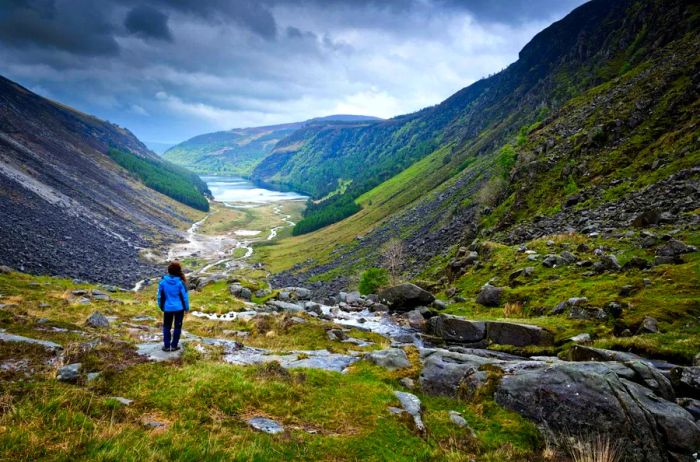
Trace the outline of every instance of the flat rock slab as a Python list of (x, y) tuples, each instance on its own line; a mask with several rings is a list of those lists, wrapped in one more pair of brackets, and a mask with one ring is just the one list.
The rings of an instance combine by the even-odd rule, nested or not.
[(367, 354), (366, 358), (375, 364), (390, 370), (394, 370), (406, 368), (411, 366), (411, 364), (407, 357), (405, 351), (399, 348), (391, 348), (384, 350), (374, 351)]
[(9, 342), (24, 343), (38, 345), (42, 346), (48, 349), (54, 351), (61, 350), (64, 348), (62, 346), (56, 343), (49, 341), (36, 339), (12, 334), (2, 332), (0, 335), (0, 341)]
[(152, 361), (158, 362), (171, 361), (178, 359), (182, 356), (183, 350), (182, 348), (173, 352), (168, 352), (162, 351), (163, 343), (143, 343), (136, 345), (138, 354), (147, 358)]
[(274, 420), (268, 418), (262, 417), (254, 417), (247, 420), (247, 423), (253, 428), (259, 431), (270, 434), (276, 434), (284, 432), (284, 427), (278, 422)]
[(541, 327), (531, 325), (503, 322), (487, 322), (487, 338), (494, 343), (504, 345), (520, 346), (537, 345), (543, 346), (548, 345), (552, 345), (554, 339), (552, 333)]
[(282, 355), (271, 354), (266, 350), (244, 347), (243, 348), (225, 355), (224, 361), (231, 364), (240, 365), (245, 365), (260, 364), (275, 361), (279, 362), (282, 367), (291, 369), (296, 368), (306, 368), (327, 370), (331, 371), (342, 372), (350, 365), (359, 360), (356, 356), (331, 353), (325, 350), (295, 351)]
[(467, 343), (476, 343), (485, 339), (486, 335), (486, 322), (472, 321), (460, 317), (444, 314), (430, 318), (429, 322), (430, 332), (448, 342)]

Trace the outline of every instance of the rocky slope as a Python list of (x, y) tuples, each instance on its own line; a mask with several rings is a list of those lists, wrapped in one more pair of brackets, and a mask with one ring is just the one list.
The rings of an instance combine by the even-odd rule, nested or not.
[(139, 260), (139, 249), (152, 246), (156, 240), (178, 239), (177, 228), (190, 221), (193, 211), (144, 186), (113, 162), (107, 154), (110, 148), (118, 148), (148, 159), (159, 159), (127, 130), (51, 101), (44, 99), (15, 83), (0, 77), (0, 216), (0, 263), (25, 271), (41, 274), (54, 274), (127, 285), (154, 271), (152, 266)]
[[(698, 23), (697, 7), (681, 2), (609, 2), (591, 1), (537, 35), (522, 51), (519, 60), (503, 72), (471, 86), (431, 110), (445, 114), (458, 107), (460, 116), (450, 119), (435, 150), (394, 177), (355, 199), (364, 210), (336, 225), (269, 250), (270, 257), (279, 261), (274, 270), (288, 270), (279, 276), (284, 283), (321, 279), (333, 282), (336, 289), (348, 284), (352, 275), (373, 264), (381, 264), (381, 249), (391, 238), (400, 238), (407, 249), (403, 270), (414, 277), (456, 250), (457, 245), (468, 245), (475, 238), (517, 242), (548, 234), (571, 231), (588, 232), (624, 228), (648, 208), (667, 211), (663, 221), (691, 225), (697, 196), (697, 167), (698, 41), (692, 30)], [(375, 155), (369, 145), (337, 139), (335, 151), (316, 151), (319, 156), (345, 156), (344, 152), (368, 152), (371, 160)], [(384, 130), (404, 119), (399, 118), (364, 130)], [(304, 159), (304, 171), (313, 171), (314, 160)], [(408, 144), (411, 155), (422, 155)], [(309, 174), (303, 181), (317, 181)], [(420, 137), (418, 131), (403, 130)], [(342, 170), (353, 172), (348, 164)]]
[(333, 122), (356, 122), (378, 120), (372, 117), (348, 115), (333, 115), (312, 119), (308, 121), (258, 127), (241, 128), (199, 135), (174, 146), (168, 149), (163, 155), (165, 159), (201, 174), (220, 175), (235, 175), (249, 177), (258, 164), (271, 154), (279, 142), (292, 135), (298, 130), (309, 125), (321, 125)]

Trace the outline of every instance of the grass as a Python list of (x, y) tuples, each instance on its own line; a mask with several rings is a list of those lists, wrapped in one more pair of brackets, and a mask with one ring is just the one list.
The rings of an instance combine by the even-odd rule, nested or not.
[[(0, 363), (23, 358), (36, 367), (29, 379), (20, 373), (6, 373), (0, 382), (0, 460), (24, 461), (33, 460), (330, 460), (441, 460), (464, 461), (476, 458), (487, 461), (536, 459), (543, 444), (535, 426), (487, 399), (475, 403), (421, 395), (428, 434), (419, 435), (409, 419), (388, 413), (387, 406), (399, 405), (393, 394), (401, 377), (417, 377), (418, 367), (391, 372), (361, 360), (345, 374), (315, 370), (286, 370), (273, 366), (234, 366), (220, 362), (215, 351), (203, 355), (193, 343), (186, 344), (182, 360), (172, 363), (146, 363), (133, 353), (134, 329), (123, 322), (158, 327), (157, 321), (132, 321), (135, 315), (160, 316), (155, 305), (155, 286), (138, 293), (111, 293), (119, 302), (95, 302), (85, 305), (71, 303), (70, 292), (78, 288), (91, 289), (91, 285), (75, 285), (69, 280), (12, 273), (0, 277), (0, 302), (15, 304), (0, 311), (0, 326), (8, 331), (64, 344), (67, 362), (80, 361), (85, 372), (102, 371), (102, 375), (94, 382), (69, 385), (53, 380), (56, 366), (47, 363), (51, 355), (41, 348), (3, 344), (0, 350)], [(293, 323), (289, 314), (245, 322), (222, 323), (187, 316), (184, 328), (197, 335), (225, 338), (224, 329), (249, 331), (245, 344), (280, 351), (323, 348), (339, 352), (387, 347), (386, 338), (354, 329), (348, 335), (376, 343), (363, 349), (351, 344), (329, 341), (325, 333), (331, 324), (302, 314), (305, 323)], [(191, 294), (193, 309), (200, 307), (221, 311), (239, 303), (227, 294), (225, 283), (219, 281)], [(251, 416), (266, 416), (280, 421), (287, 429), (282, 435), (268, 435), (252, 430), (244, 421)], [(83, 327), (84, 319), (96, 309), (116, 318), (106, 332)], [(461, 411), (478, 437), (450, 423), (448, 411)], [(167, 427), (154, 429), (143, 424), (148, 419), (164, 423)], [(87, 353), (83, 345), (94, 338), (102, 341)], [(240, 277), (252, 284), (260, 273), (248, 272)], [(116, 402), (115, 395), (134, 400), (128, 407)], [(58, 327), (78, 331), (74, 333), (40, 328)], [(409, 356), (416, 365), (417, 352), (411, 349)]]

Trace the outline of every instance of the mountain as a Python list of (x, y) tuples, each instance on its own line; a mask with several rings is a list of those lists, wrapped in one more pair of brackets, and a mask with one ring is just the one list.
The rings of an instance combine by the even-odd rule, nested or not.
[[(415, 113), (361, 127), (310, 129), (277, 146), (290, 145), (284, 156), (269, 157), (252, 173), (255, 179), (273, 179), (311, 193), (318, 200), (342, 184), (350, 185), (326, 201), (332, 210), (341, 201), (353, 200), (362, 209), (345, 220), (321, 230), (263, 249), (284, 285), (323, 280), (331, 293), (348, 286), (361, 269), (381, 262), (381, 249), (395, 237), (405, 244), (404, 272), (414, 277), (433, 268), (438, 275), (458, 246), (468, 245), (476, 238), (520, 242), (547, 234), (627, 226), (637, 213), (659, 206), (673, 214), (679, 224), (687, 223), (697, 192), (691, 185), (697, 175), (698, 155), (697, 136), (698, 22), (698, 5), (679, 1), (644, 2), (595, 0), (580, 7), (533, 38), (522, 50), (517, 61), (501, 72), (465, 88), (438, 105)], [(313, 207), (306, 219), (314, 219), (324, 213), (322, 203)], [(673, 187), (690, 188), (686, 194), (671, 193)], [(679, 174), (680, 186), (672, 181)]]
[(164, 158), (200, 174), (228, 174), (244, 176), (249, 176), (258, 163), (268, 156), (273, 150), (278, 142), (291, 135), (300, 128), (309, 125), (322, 125), (338, 122), (356, 123), (377, 120), (381, 120), (373, 117), (353, 115), (333, 115), (311, 119), (307, 121), (276, 125), (235, 129), (199, 135), (172, 147), (164, 152)]
[(129, 284), (154, 273), (154, 266), (139, 260), (139, 251), (159, 241), (171, 241), (179, 238), (178, 228), (186, 226), (196, 214), (189, 208), (156, 190), (186, 202), (193, 200), (202, 208), (206, 208), (206, 185), (181, 168), (164, 162), (126, 129), (39, 96), (16, 83), (0, 77), (0, 213), (0, 263), (36, 274), (55, 274), (110, 283)]

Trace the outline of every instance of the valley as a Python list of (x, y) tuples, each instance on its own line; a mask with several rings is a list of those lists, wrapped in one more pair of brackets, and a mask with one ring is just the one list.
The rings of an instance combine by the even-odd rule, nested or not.
[[(510, 65), (419, 111), (390, 118), (343, 115), (205, 133), (175, 145), (159, 157), (126, 129), (55, 102), (0, 77), (0, 460), (278, 460), (369, 461), (698, 462), (700, 451), (700, 39), (700, 5), (679, 0), (591, 0), (533, 36)], [(190, 306), (178, 350), (162, 350), (163, 320), (156, 298), (161, 275), (173, 259), (183, 264)], [(156, 93), (157, 101), (217, 120), (206, 127), (224, 127), (236, 111), (215, 111), (204, 102), (191, 105), (165, 91)], [(287, 39), (315, 41), (315, 35), (287, 27)], [(324, 39), (322, 43), (347, 59), (353, 50)]]

